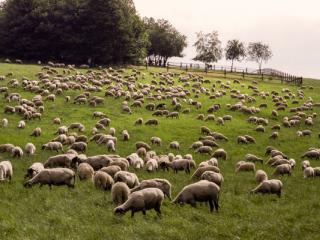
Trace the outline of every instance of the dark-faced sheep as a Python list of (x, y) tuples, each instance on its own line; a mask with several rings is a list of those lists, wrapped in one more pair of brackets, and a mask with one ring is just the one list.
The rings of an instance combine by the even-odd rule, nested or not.
[(196, 207), (196, 202), (209, 202), (210, 209), (211, 213), (215, 207), (216, 212), (219, 208), (219, 199), (220, 187), (216, 184), (212, 182), (210, 182), (206, 180), (201, 180), (201, 181), (188, 185), (182, 189), (182, 190), (172, 202), (172, 203), (179, 204), (189, 204), (193, 207)]

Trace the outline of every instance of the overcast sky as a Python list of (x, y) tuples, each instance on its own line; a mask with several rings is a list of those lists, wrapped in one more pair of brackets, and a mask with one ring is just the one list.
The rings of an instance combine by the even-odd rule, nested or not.
[[(163, 0), (134, 0), (138, 12), (142, 16), (167, 19), (181, 32), (188, 37), (188, 46), (184, 52), (185, 56), (182, 61), (189, 62), (195, 55), (194, 47), (192, 46), (195, 41), (195, 32), (201, 31), (206, 32), (217, 30), (224, 47), (227, 40), (237, 38), (247, 43), (251, 41), (262, 41), (270, 45), (273, 52), (273, 58), (264, 66), (273, 68), (306, 77), (315, 77), (320, 78), (320, 0), (270, 0), (266, 1), (248, 0)], [(249, 62), (243, 62), (242, 64), (236, 63), (237, 66), (245, 66), (257, 68), (256, 64)], [(229, 64), (222, 60), (217, 64)]]

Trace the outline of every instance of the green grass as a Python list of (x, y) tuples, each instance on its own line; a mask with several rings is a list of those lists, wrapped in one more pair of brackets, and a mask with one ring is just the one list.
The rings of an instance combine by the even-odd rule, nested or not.
[[(160, 124), (156, 126), (134, 126), (134, 122), (139, 116), (145, 120), (152, 118), (151, 113), (143, 108), (133, 108), (133, 115), (121, 114), (121, 104), (124, 99), (105, 98), (105, 104), (96, 108), (64, 102), (64, 96), (69, 95), (73, 97), (81, 91), (68, 91), (57, 97), (55, 102), (45, 102), (45, 110), (42, 120), (28, 121), (25, 129), (19, 131), (16, 126), (21, 116), (5, 114), (1, 111), (0, 118), (9, 118), (9, 128), (0, 128), (0, 144), (10, 143), (24, 147), (26, 143), (33, 142), (37, 148), (36, 156), (13, 159), (7, 154), (1, 154), (1, 158), (11, 160), (14, 168), (14, 176), (12, 182), (0, 185), (0, 239), (160, 239), (313, 239), (318, 230), (320, 218), (317, 213), (319, 207), (320, 183), (319, 179), (309, 180), (304, 179), (300, 166), (300, 155), (310, 147), (319, 147), (318, 134), (320, 130), (318, 118), (313, 127), (306, 127), (303, 123), (298, 127), (287, 129), (281, 128), (279, 139), (275, 140), (267, 139), (272, 132), (271, 126), (281, 121), (282, 117), (290, 115), (289, 111), (281, 112), (278, 120), (270, 118), (272, 107), (271, 96), (266, 101), (256, 96), (257, 102), (246, 105), (259, 106), (263, 101), (268, 103), (269, 109), (263, 109), (257, 116), (269, 118), (270, 122), (265, 133), (257, 133), (252, 130), (256, 127), (246, 121), (248, 116), (238, 112), (231, 112), (224, 106), (229, 103), (234, 104), (237, 100), (231, 99), (228, 90), (226, 96), (212, 100), (202, 94), (198, 100), (202, 102), (202, 109), (197, 110), (183, 102), (183, 108), (190, 107), (193, 112), (185, 115), (181, 114), (179, 120), (158, 117)], [(209, 207), (203, 204), (194, 209), (188, 205), (182, 207), (172, 204), (166, 199), (162, 205), (163, 218), (159, 219), (154, 211), (149, 211), (145, 217), (140, 212), (132, 219), (129, 214), (122, 217), (113, 216), (114, 205), (111, 200), (110, 192), (105, 192), (95, 189), (92, 183), (77, 181), (74, 190), (63, 187), (55, 187), (51, 190), (46, 186), (40, 189), (36, 186), (30, 189), (23, 188), (23, 177), (28, 166), (37, 161), (43, 162), (55, 153), (40, 150), (42, 144), (51, 140), (58, 126), (52, 124), (53, 117), (62, 117), (62, 125), (68, 125), (73, 122), (82, 122), (86, 127), (86, 135), (91, 136), (91, 129), (97, 120), (92, 119), (93, 111), (104, 111), (111, 119), (111, 126), (117, 128), (117, 138), (121, 138), (121, 131), (126, 128), (132, 137), (129, 142), (118, 141), (117, 154), (125, 156), (135, 151), (134, 142), (141, 140), (149, 142), (152, 136), (159, 136), (164, 144), (160, 147), (152, 148), (159, 154), (168, 154), (168, 143), (174, 140), (180, 141), (181, 151), (172, 151), (177, 154), (193, 153), (188, 147), (200, 137), (200, 127), (204, 125), (227, 136), (230, 141), (218, 143), (228, 152), (229, 157), (228, 161), (220, 162), (219, 166), (225, 178), (220, 199), (221, 209), (219, 213), (209, 213)], [(234, 165), (249, 152), (263, 157), (267, 145), (275, 146), (297, 161), (297, 166), (292, 176), (280, 178), (284, 184), (284, 192), (281, 198), (274, 196), (251, 196), (247, 193), (256, 186), (253, 173), (234, 174)], [(140, 180), (158, 177), (167, 179), (173, 184), (173, 197), (186, 185), (191, 183), (190, 176), (182, 172), (174, 175), (172, 171), (166, 172), (147, 173), (144, 169), (136, 172)], [(14, 77), (20, 81), (23, 76), (36, 81), (35, 74), (42, 70), (40, 66), (30, 65), (0, 64), (0, 76), (13, 71)], [(218, 126), (213, 122), (203, 122), (196, 119), (197, 114), (205, 112), (212, 103), (220, 103), (223, 108), (214, 114), (219, 117), (230, 113), (234, 119), (223, 126)], [(295, 94), (299, 88), (295, 86), (259, 80), (259, 90), (269, 92), (275, 90), (281, 92), (282, 88), (288, 88)], [(312, 97), (315, 102), (320, 102), (319, 88), (320, 82), (306, 79), (305, 84), (315, 89), (304, 89), (306, 97)], [(236, 144), (236, 136), (248, 134), (256, 138), (257, 144), (241, 145)], [(106, 154), (106, 148), (90, 142), (87, 155)], [(313, 137), (297, 138), (296, 131), (301, 129), (313, 129)], [(34, 94), (19, 88), (10, 88), (10, 92), (17, 92), (30, 101)], [(250, 81), (244, 81), (245, 87), (231, 83), (232, 88), (240, 89), (242, 93), (253, 93), (247, 87)], [(44, 133), (38, 139), (29, 136), (33, 129), (39, 125)], [(192, 154), (197, 163), (209, 159), (206, 155)], [(1, 93), (0, 100), (0, 110), (6, 105), (17, 105), (17, 103), (7, 103)], [(273, 169), (265, 165), (256, 164), (257, 169), (263, 169), (270, 175)], [(146, 79), (138, 82), (150, 82), (151, 76), (146, 72)], [(217, 79), (209, 78), (212, 83), (204, 85), (209, 88)], [(0, 82), (0, 86), (6, 86), (8, 80)], [(312, 161), (312, 166), (320, 166), (317, 161)], [(103, 91), (92, 95), (104, 96)], [(170, 100), (166, 100), (166, 102), (171, 110)], [(151, 71), (162, 71), (162, 69), (151, 69)], [(316, 107), (312, 112), (320, 113)], [(289, 107), (293, 106), (288, 99)], [(189, 97), (194, 99), (194, 93)]]

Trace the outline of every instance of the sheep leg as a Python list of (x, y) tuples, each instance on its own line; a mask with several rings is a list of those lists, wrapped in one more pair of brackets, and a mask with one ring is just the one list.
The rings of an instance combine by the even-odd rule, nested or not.
[(158, 216), (161, 217), (161, 212), (160, 205), (158, 205), (154, 208), (157, 213)]
[(135, 217), (134, 216), (134, 212), (135, 213), (132, 209), (131, 212), (131, 218)]
[(213, 200), (209, 200), (210, 212), (212, 212), (214, 208), (214, 205)]
[(146, 215), (146, 210), (144, 208), (142, 211), (143, 215)]
[(219, 205), (218, 200), (214, 200), (213, 202), (216, 210), (218, 213)]

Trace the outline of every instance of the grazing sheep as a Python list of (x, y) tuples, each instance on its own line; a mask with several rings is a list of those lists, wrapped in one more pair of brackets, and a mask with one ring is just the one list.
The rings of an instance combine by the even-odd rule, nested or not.
[(244, 136), (247, 141), (247, 142), (252, 143), (256, 143), (256, 141), (252, 136), (248, 135), (244, 135)]
[(135, 187), (139, 185), (140, 184), (138, 178), (136, 174), (134, 173), (124, 171), (120, 171), (115, 174), (114, 179), (115, 182), (123, 182), (127, 184), (130, 189)]
[(129, 141), (130, 137), (130, 136), (127, 130), (123, 130), (122, 132), (122, 136), (124, 141)]
[(25, 188), (26, 187), (30, 187), (33, 185), (40, 183), (40, 187), (42, 187), (42, 185), (49, 185), (50, 189), (51, 189), (53, 184), (57, 186), (62, 185), (66, 185), (69, 187), (74, 187), (75, 181), (75, 175), (74, 171), (71, 170), (66, 168), (53, 168), (51, 169), (45, 169), (41, 171), (31, 179), (24, 183)]
[(310, 167), (306, 167), (304, 170), (304, 178), (313, 178), (315, 177), (315, 173), (313, 168), (309, 166)]
[(151, 143), (152, 145), (156, 145), (161, 146), (162, 140), (161, 142), (161, 138), (157, 137), (152, 137), (151, 139)]
[(34, 155), (36, 150), (36, 146), (35, 148), (34, 144), (30, 143), (27, 143), (25, 147), (25, 153), (28, 155)]
[(158, 125), (159, 123), (157, 119), (150, 119), (146, 121), (145, 124), (146, 125)]
[(110, 140), (109, 139), (106, 145), (108, 151), (111, 152), (109, 151), (114, 152), (116, 151), (115, 146), (115, 145), (114, 141)]
[(173, 169), (174, 173), (177, 173), (179, 171), (184, 171), (189, 174), (190, 174), (191, 163), (190, 162), (188, 159), (178, 159), (174, 160), (170, 163), (167, 165)]
[(55, 124), (60, 125), (61, 123), (61, 119), (57, 117), (53, 119), (53, 124)]
[(48, 150), (55, 151), (59, 152), (59, 150), (63, 151), (63, 147), (61, 143), (59, 142), (49, 142), (47, 143), (42, 145), (42, 150)]
[(237, 173), (243, 171), (250, 171), (255, 172), (255, 164), (252, 162), (246, 162), (242, 161), (237, 163), (235, 172)]
[(95, 187), (104, 190), (111, 190), (112, 186), (114, 183), (114, 181), (110, 175), (105, 172), (98, 170), (100, 171), (95, 172), (93, 178), (94, 183)]
[(149, 159), (146, 163), (146, 168), (148, 172), (154, 172), (158, 170), (158, 164), (157, 160), (153, 159)]
[(40, 127), (38, 127), (34, 129), (30, 136), (39, 137), (41, 135), (42, 131)]
[(212, 171), (218, 173), (220, 173), (220, 169), (218, 167), (214, 166), (205, 166), (203, 167), (198, 167), (198, 169), (193, 173), (192, 178), (193, 179), (200, 179), (201, 175), (206, 171)]
[(201, 147), (197, 148), (195, 152), (198, 153), (203, 154), (207, 154), (211, 155), (213, 151), (211, 147), (209, 146), (199, 146)]
[(217, 173), (213, 171), (206, 171), (204, 172), (203, 172), (200, 178), (202, 180), (206, 180), (212, 182), (216, 184), (220, 187), (221, 187), (221, 185), (224, 180), (224, 179), (221, 173)]
[(300, 137), (309, 136), (311, 136), (312, 132), (311, 130), (305, 130), (301, 131), (297, 131), (297, 135)]
[(151, 150), (151, 148), (147, 143), (140, 141), (139, 141), (135, 143), (136, 149), (138, 149), (142, 147), (146, 149), (147, 151)]
[(183, 203), (190, 204), (192, 207), (196, 207), (196, 202), (209, 202), (210, 209), (211, 213), (215, 207), (216, 212), (219, 208), (219, 199), (220, 187), (216, 184), (212, 182), (210, 182), (206, 180), (201, 180), (201, 181), (185, 186), (182, 190), (172, 202), (172, 203), (179, 204), (185, 204)]
[(143, 119), (142, 118), (138, 118), (135, 122), (134, 125), (142, 125), (143, 123)]
[(27, 174), (26, 172), (25, 178), (29, 178), (30, 179), (34, 177), (36, 175), (43, 170), (44, 170), (44, 165), (42, 163), (36, 162), (37, 163), (33, 163), (27, 170)]
[(114, 203), (118, 206), (122, 204), (126, 201), (127, 201), (128, 197), (130, 194), (130, 190), (126, 184), (122, 182), (117, 182), (112, 186), (111, 191), (112, 199)]
[(83, 153), (86, 152), (87, 147), (87, 143), (83, 142), (76, 142), (72, 144), (70, 148), (71, 149), (75, 150), (75, 151)]
[(301, 158), (305, 158), (306, 157), (311, 159), (316, 158), (314, 159), (319, 159), (320, 157), (320, 152), (317, 150), (310, 150), (306, 152), (301, 156)]
[(217, 121), (217, 125), (222, 125), (223, 127), (224, 123), (224, 122), (223, 118), (219, 117), (218, 117), (216, 121)]
[(238, 136), (237, 138), (237, 142), (238, 144), (243, 143), (244, 144), (248, 144), (248, 143), (247, 139), (243, 136)]
[(78, 175), (80, 180), (92, 180), (93, 178), (94, 172), (94, 168), (93, 170), (92, 166), (87, 163), (80, 163), (77, 169), (77, 173)]
[(277, 132), (273, 132), (269, 137), (269, 139), (273, 139), (274, 140), (278, 138), (279, 137), (279, 133)]
[(302, 161), (302, 165), (301, 163), (302, 167), (302, 170), (305, 170), (306, 168), (311, 166), (310, 161), (309, 160), (306, 160)]
[(116, 132), (116, 129), (112, 127), (109, 129), (109, 133), (111, 136), (115, 136)]
[(5, 118), (1, 120), (1, 126), (5, 128), (6, 127), (8, 126), (8, 119)]
[(201, 134), (208, 135), (211, 133), (210, 129), (208, 127), (204, 126), (203, 126), (199, 129), (201, 130)]
[(48, 158), (48, 160), (44, 163), (44, 167), (46, 168), (50, 168), (61, 167), (69, 168), (71, 167), (72, 159), (76, 157), (76, 155), (72, 154), (63, 154), (61, 155), (53, 156)]
[(180, 145), (178, 141), (173, 141), (169, 144), (169, 148), (172, 149), (180, 150), (178, 149), (180, 149)]
[(12, 157), (14, 157), (21, 158), (23, 155), (23, 151), (20, 147), (16, 146), (13, 148), (12, 147), (11, 154), (12, 152)]
[(274, 173), (273, 171), (273, 176), (279, 176), (279, 175), (281, 176), (287, 174), (289, 176), (291, 176), (292, 170), (292, 168), (290, 164), (282, 164), (280, 165), (279, 165), (276, 167)]
[(114, 213), (117, 214), (124, 214), (128, 211), (131, 211), (131, 217), (133, 217), (136, 211), (137, 212), (142, 211), (144, 216), (145, 214), (146, 216), (146, 210), (154, 209), (160, 217), (161, 213), (161, 206), (162, 202), (164, 199), (164, 195), (162, 191), (160, 189), (156, 188), (147, 188), (130, 194), (128, 199), (126, 202), (114, 209)]
[(11, 181), (13, 175), (13, 171), (11, 162), (9, 161), (4, 161), (0, 162), (0, 182), (6, 181), (7, 180)]
[(265, 130), (264, 126), (260, 125), (258, 125), (255, 129), (255, 131), (260, 132), (265, 132)]
[(198, 148), (203, 146), (204, 145), (203, 142), (199, 141), (197, 141), (193, 143), (190, 147), (190, 149), (198, 149)]
[(277, 194), (279, 198), (280, 196), (281, 198), (281, 194), (283, 186), (283, 185), (281, 181), (276, 179), (272, 179), (270, 180), (266, 180), (261, 183), (254, 189), (249, 192), (252, 194), (258, 193), (267, 194)]
[(21, 120), (21, 122), (20, 120), (17, 127), (20, 129), (24, 129), (26, 125), (25, 121)]
[(263, 159), (256, 156), (252, 154), (246, 154), (245, 156), (245, 160), (249, 162), (255, 162), (253, 163), (258, 162), (262, 164), (263, 164)]
[(268, 180), (268, 177), (266, 172), (262, 170), (257, 170), (255, 174), (255, 178), (258, 183), (260, 183), (266, 180)]
[(8, 144), (1, 144), (0, 147), (0, 152), (3, 153), (5, 152), (12, 153), (12, 150), (15, 146), (12, 144), (6, 143)]
[(107, 173), (113, 178), (114, 178), (114, 176), (117, 172), (121, 171), (121, 167), (116, 165), (112, 165), (110, 166), (104, 167), (99, 170)]
[(216, 150), (212, 155), (212, 157), (219, 159), (220, 158), (224, 160), (227, 160), (227, 153), (224, 149), (220, 148)]
[(143, 180), (138, 186), (132, 189), (131, 188), (131, 193), (134, 192), (144, 189), (149, 188), (157, 188), (161, 190), (163, 190), (162, 191), (166, 197), (168, 197), (171, 201), (171, 184), (168, 180), (164, 179), (160, 179), (156, 178), (156, 179)]

